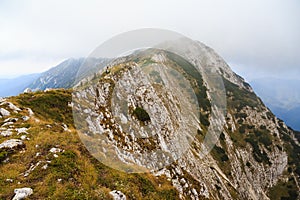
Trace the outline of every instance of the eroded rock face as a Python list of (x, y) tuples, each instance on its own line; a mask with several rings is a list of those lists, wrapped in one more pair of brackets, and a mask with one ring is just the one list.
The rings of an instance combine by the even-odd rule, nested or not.
[[(180, 104), (189, 105), (183, 100), (188, 95), (169, 88), (175, 88), (171, 85), (174, 81), (166, 76), (163, 67), (172, 63), (164, 53), (155, 54), (150, 60), (154, 66), (161, 64), (162, 68), (157, 69), (158, 74), (154, 74), (155, 84), (150, 84), (149, 78), (141, 73), (143, 60), (138, 63), (130, 61), (111, 67), (111, 72), (101, 77), (98, 84), (88, 87), (73, 94), (84, 102), (75, 103), (73, 107), (79, 113), (83, 113), (80, 120), (86, 122), (88, 128), (82, 138), (94, 137), (103, 141), (103, 148), (98, 150), (102, 152), (116, 151), (116, 157), (123, 162), (136, 164), (148, 168), (153, 161), (166, 160), (177, 161), (167, 166), (163, 165), (152, 173), (158, 176), (166, 175), (180, 194), (180, 198), (201, 199), (205, 198), (214, 199), (269, 199), (268, 191), (280, 181), (285, 180), (291, 177), (298, 181), (299, 177), (291, 175), (285, 175), (288, 167), (288, 154), (284, 148), (283, 134), (293, 135), (292, 131), (280, 123), (276, 117), (269, 114), (270, 112), (255, 95), (249, 85), (245, 83), (243, 79), (230, 70), (227, 64), (208, 47), (202, 46), (201, 50), (194, 56), (194, 49), (186, 53), (191, 58), (190, 62), (196, 66), (210, 65), (228, 81), (224, 83), (227, 88), (227, 99), (228, 105), (227, 109), (226, 122), (221, 118), (213, 118), (212, 113), (222, 112), (214, 108), (205, 111), (203, 105), (199, 105), (201, 113), (208, 116), (212, 124), (225, 127), (220, 138), (211, 152), (203, 158), (203, 139), (207, 130), (207, 125), (199, 122), (197, 117), (192, 111), (194, 107), (186, 108), (190, 115), (181, 111)], [(172, 134), (177, 135), (176, 127), (184, 133), (188, 132), (185, 126), (187, 120), (193, 129), (188, 130), (197, 131), (197, 135), (189, 134), (193, 140), (190, 146), (179, 158), (176, 151), (180, 145), (169, 141)], [(138, 106), (146, 110), (152, 121), (148, 124), (141, 123), (133, 116), (129, 112)], [(151, 154), (152, 161), (144, 157), (146, 151), (157, 148), (171, 153), (170, 158), (164, 155), (160, 157), (156, 154)], [(210, 77), (203, 77), (204, 81), (203, 85), (195, 85), (199, 87), (204, 87), (208, 90), (212, 89), (205, 82)], [(162, 86), (170, 89), (159, 94), (158, 89), (162, 90)], [(115, 146), (117, 150), (107, 147), (111, 145)], [(195, 80), (190, 80), (191, 86)], [(127, 103), (120, 103), (123, 99)], [(142, 142), (141, 138), (148, 138)], [(184, 101), (180, 102), (179, 97)]]
[[(80, 110), (82, 109), (82, 120), (86, 121), (90, 130), (89, 137), (104, 137), (102, 142), (106, 142), (117, 148), (116, 155), (122, 161), (130, 162), (149, 169), (159, 169), (175, 161), (185, 153), (193, 136), (197, 133), (197, 129), (201, 129), (199, 125), (199, 113), (197, 97), (192, 91), (190, 84), (182, 75), (173, 68), (167, 66), (163, 63), (156, 63), (150, 66), (138, 66), (135, 62), (131, 62), (121, 67), (120, 71), (108, 75), (101, 79), (99, 83), (95, 87), (91, 86), (85, 90), (75, 94), (83, 99), (92, 101), (87, 104), (94, 103), (95, 111), (90, 108), (83, 108), (79, 105), (74, 105)], [(138, 107), (145, 111), (150, 119), (145, 122), (138, 119), (134, 114), (134, 110)], [(100, 144), (104, 151), (109, 151), (105, 145)], [(146, 72), (150, 71), (149, 77)], [(100, 135), (93, 135), (97, 133)]]

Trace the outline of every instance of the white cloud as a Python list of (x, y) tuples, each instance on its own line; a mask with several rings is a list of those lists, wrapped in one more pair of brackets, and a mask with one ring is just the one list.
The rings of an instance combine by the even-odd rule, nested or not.
[(89, 1), (84, 2), (72, 1), (44, 0), (12, 1), (5, 0), (0, 2), (0, 75), (13, 74), (41, 71), (60, 61), (64, 58), (86, 56), (97, 46), (114, 35), (134, 29), (149, 27), (163, 28), (174, 30), (194, 39), (202, 41), (216, 50), (227, 62), (238, 63), (242, 66), (252, 66), (254, 72), (258, 72), (263, 68), (271, 73), (286, 70), (299, 70), (300, 64), (299, 55), (300, 15), (298, 11), (300, 3), (296, 0), (267, 0), (263, 1), (257, 0), (242, 1), (238, 0), (210, 0), (202, 1), (198, 0), (182, 1), (167, 0), (161, 1), (156, 0), (148, 1), (135, 0)]

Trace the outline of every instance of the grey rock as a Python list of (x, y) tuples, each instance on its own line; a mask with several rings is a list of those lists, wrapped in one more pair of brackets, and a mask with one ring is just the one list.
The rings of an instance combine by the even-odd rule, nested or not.
[(11, 102), (7, 102), (9, 109), (10, 109), (17, 113), (18, 112), (22, 110), (16, 106), (12, 103)]
[(30, 118), (27, 116), (23, 116), (21, 117), (23, 121), (28, 121)]
[(10, 130), (4, 130), (6, 131), (1, 131), (0, 134), (1, 135), (5, 137), (8, 137), (12, 135), (12, 131)]
[(10, 112), (7, 110), (3, 108), (0, 108), (0, 112), (1, 116), (6, 117), (6, 116), (10, 116)]
[(49, 152), (54, 153), (59, 153), (63, 151), (62, 149), (58, 148), (51, 148), (49, 151)]
[(31, 93), (33, 91), (29, 88), (27, 88), (22, 92), (25, 93)]
[(33, 194), (33, 190), (30, 188), (19, 188), (14, 190), (15, 195), (12, 200), (20, 200), (24, 199)]
[(17, 131), (18, 135), (24, 133), (24, 134), (28, 134), (28, 131), (27, 133), (28, 128), (22, 127), (24, 128), (16, 128), (15, 130)]
[(29, 116), (33, 116), (34, 114), (34, 113), (31, 108), (27, 108), (27, 110), (29, 114)]
[(114, 190), (109, 193), (113, 198), (115, 200), (126, 200), (126, 196), (120, 191)]
[(22, 147), (24, 147), (24, 142), (23, 144), (22, 140), (16, 139), (9, 139), (11, 140), (4, 141), (4, 142), (0, 144), (0, 149), (14, 149)]

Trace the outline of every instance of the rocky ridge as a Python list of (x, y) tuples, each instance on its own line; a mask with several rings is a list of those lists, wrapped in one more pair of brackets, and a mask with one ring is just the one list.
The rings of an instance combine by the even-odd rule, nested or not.
[[(214, 70), (222, 76), (226, 90), (228, 104), (225, 125), (219, 141), (209, 155), (202, 159), (201, 143), (209, 125), (201, 124), (190, 148), (179, 158), (176, 162), (153, 173), (158, 176), (163, 175), (169, 178), (173, 185), (180, 192), (180, 198), (203, 199), (203, 198), (218, 199), (269, 199), (275, 197), (273, 188), (280, 184), (295, 185), (283, 196), (297, 197), (299, 174), (289, 172), (292, 168), (297, 171), (296, 161), (293, 163), (289, 162), (290, 151), (286, 150), (287, 142), (286, 136), (290, 138), (289, 142), (294, 142), (295, 152), (299, 147), (299, 143), (295, 138), (294, 133), (270, 112), (253, 92), (252, 88), (240, 77), (234, 73), (224, 61), (211, 49), (201, 44), (200, 50), (192, 46), (185, 57), (190, 58), (190, 63), (195, 66), (200, 66), (201, 69), (206, 70), (203, 66), (209, 66), (209, 70)], [(85, 134), (90, 137), (89, 131), (102, 135), (106, 133), (108, 143), (121, 147), (117, 154), (121, 161), (132, 162), (147, 167), (146, 160), (128, 156), (127, 150), (140, 153), (142, 148), (157, 144), (160, 148), (170, 151), (169, 147), (162, 142), (152, 144), (149, 140), (147, 145), (130, 138), (124, 130), (120, 131), (120, 124), (112, 122), (114, 116), (118, 117), (120, 112), (112, 113), (113, 108), (110, 104), (113, 92), (119, 82), (127, 82), (122, 88), (127, 88), (133, 84), (129, 71), (138, 67), (143, 68), (143, 64), (148, 62), (152, 65), (172, 65), (175, 61), (165, 52), (157, 52), (150, 58), (138, 57), (121, 58), (121, 66), (117, 62), (113, 63), (109, 73), (103, 73), (97, 85), (89, 86), (80, 92), (75, 93), (77, 97), (86, 101), (84, 105), (93, 105), (97, 109), (91, 110), (80, 107), (83, 103), (77, 105), (76, 110), (86, 110), (85, 116), (90, 115), (95, 116), (94, 120), (88, 117), (86, 119), (89, 129)], [(141, 84), (136, 91), (141, 90), (144, 96), (140, 97), (138, 92), (128, 99), (128, 107), (136, 107), (140, 105), (149, 112), (151, 116), (157, 116), (153, 110), (149, 109), (156, 94), (149, 92), (152, 90)], [(213, 89), (206, 83), (209, 77), (204, 76), (202, 85), (196, 85), (207, 90)], [(147, 83), (148, 82), (140, 75), (133, 78), (135, 83)], [(161, 130), (156, 131), (158, 138), (167, 136)], [(163, 85), (168, 81), (160, 72), (159, 76), (162, 80)], [(213, 110), (206, 110), (202, 108), (201, 117)], [(128, 116), (123, 119), (123, 123), (128, 122)], [(220, 121), (211, 121), (215, 123), (223, 123)], [(209, 96), (203, 97), (209, 100)], [(158, 115), (163, 117), (164, 113)]]
[[(94, 84), (92, 88), (84, 84), (77, 86), (82, 88), (77, 95), (90, 105), (84, 104), (80, 107), (72, 101), (70, 90), (55, 90), (23, 94), (19, 96), (0, 100), (1, 113), (0, 118), (0, 142), (1, 146), (0, 153), (0, 177), (0, 198), (11, 199), (15, 196), (14, 189), (28, 188), (32, 198), (95, 199), (238, 199), (297, 199), (299, 195), (299, 176), (300, 172), (299, 153), (299, 136), (291, 130), (279, 119), (270, 112), (243, 79), (230, 70), (227, 64), (212, 50), (203, 45), (196, 56), (193, 48), (185, 54), (188, 63), (166, 51), (154, 51), (146, 57), (140, 54), (134, 57), (123, 58), (113, 63), (107, 72), (102, 72), (90, 79)], [(94, 159), (82, 144), (78, 137), (73, 123), (72, 108), (84, 113), (83, 127), (87, 127), (82, 135), (88, 137), (102, 133), (107, 143), (117, 146), (122, 151), (116, 152), (123, 161), (137, 163), (147, 169), (148, 163), (139, 156), (135, 157), (130, 156), (135, 152), (137, 156), (158, 147), (172, 153), (160, 155), (177, 161), (164, 167), (157, 165), (159, 169), (146, 174), (128, 174), (111, 169)], [(192, 66), (199, 66), (205, 69), (206, 64), (221, 74), (226, 92), (227, 110), (224, 120), (214, 120), (212, 112), (219, 112), (211, 107), (209, 78), (192, 72)], [(186, 91), (177, 91), (173, 94), (163, 90), (163, 86), (173, 87), (171, 79), (168, 86), (168, 76), (163, 76), (168, 68), (178, 71), (173, 76), (181, 74), (195, 92), (200, 111), (190, 117), (181, 110), (182, 105), (193, 101), (181, 100), (176, 97), (176, 93), (181, 96)], [(189, 149), (185, 150), (183, 156), (166, 142), (172, 138), (172, 132), (177, 127), (174, 115), (182, 121), (192, 122), (196, 131)], [(202, 145), (210, 123), (224, 125), (220, 138), (210, 153), (203, 158)], [(137, 92), (131, 95), (127, 95), (129, 102), (126, 106), (131, 114), (126, 116), (123, 108), (116, 109), (118, 104), (118, 96), (127, 94), (128, 86), (136, 83)], [(140, 73), (142, 68), (151, 75), (148, 66), (160, 66), (152, 76), (156, 87), (150, 87), (145, 76), (137, 76), (133, 73)], [(137, 107), (143, 108), (150, 115), (150, 121), (141, 121), (133, 114)], [(155, 122), (156, 127), (166, 126), (165, 133), (158, 130), (151, 132), (146, 128)], [(132, 126), (126, 127), (135, 130), (137, 134), (131, 134), (124, 125), (130, 121)], [(140, 137), (138, 128), (144, 128)], [(113, 93), (112, 87), (120, 88)], [(186, 110), (192, 110), (194, 104), (190, 103), (191, 107)], [(163, 124), (160, 117), (169, 123)], [(192, 117), (199, 115), (199, 120)], [(109, 99), (115, 100), (113, 105)], [(156, 106), (154, 102), (162, 102)]]

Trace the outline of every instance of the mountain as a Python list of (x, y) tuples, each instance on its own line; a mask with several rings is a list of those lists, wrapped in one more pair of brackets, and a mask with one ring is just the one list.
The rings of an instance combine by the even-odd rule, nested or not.
[[(91, 75), (98, 71), (100, 67), (104, 65), (110, 60), (108, 59), (81, 58), (77, 59), (71, 58), (64, 61), (58, 65), (50, 69), (45, 72), (41, 73), (26, 75), (11, 79), (0, 79), (0, 97), (4, 97), (17, 95), (23, 92), (27, 87), (34, 91), (37, 90), (44, 90), (48, 88), (68, 88), (72, 87), (82, 79)], [(86, 67), (79, 68), (84, 63)]]
[(35, 79), (39, 77), (40, 74), (29, 74), (31, 75), (26, 75), (11, 79), (0, 79), (0, 97), (4, 97), (17, 95), (22, 92), (26, 89), (28, 85), (32, 83)]
[(300, 119), (298, 115), (300, 108), (300, 80), (288, 80), (272, 78), (263, 78), (259, 79), (256, 79), (250, 82), (257, 93), (263, 100), (266, 105), (273, 111), (275, 115), (282, 119), (290, 126), (294, 129), (300, 130)]
[[(30, 199), (126, 199), (161, 199), (299, 199), (300, 163), (299, 133), (290, 129), (267, 108), (243, 79), (234, 73), (221, 57), (210, 48), (201, 43), (187, 45), (186, 40), (178, 45), (190, 47), (179, 55), (164, 50), (156, 49), (144, 50), (114, 61), (108, 71), (101, 71), (90, 79), (83, 80), (72, 91), (61, 89), (20, 95), (1, 100), (0, 137), (0, 198), (11, 199), (16, 193), (31, 194)], [(209, 72), (200, 73), (197, 69), (217, 72), (224, 84), (227, 105), (225, 113), (223, 106), (222, 91), (213, 92), (221, 86), (218, 77), (209, 76)], [(222, 126), (219, 139), (215, 141), (217, 128)], [(179, 47), (168, 43), (168, 50)], [(137, 170), (145, 170), (145, 173), (129, 173)], [(217, 142), (212, 147), (209, 142)], [(14, 191), (17, 187), (22, 189)], [(211, 151), (206, 150), (211, 147)]]
[[(105, 64), (109, 60), (107, 59), (80, 58), (78, 59), (71, 58), (64, 61), (58, 65), (41, 74), (36, 81), (27, 86), (33, 90), (44, 90), (47, 88), (69, 88), (74, 86), (77, 82), (83, 78), (92, 74), (98, 71), (99, 67)], [(84, 62), (85, 64), (85, 68), (79, 68)], [(79, 70), (82, 77), (78, 76)], [(91, 63), (88, 65), (85, 63)]]

